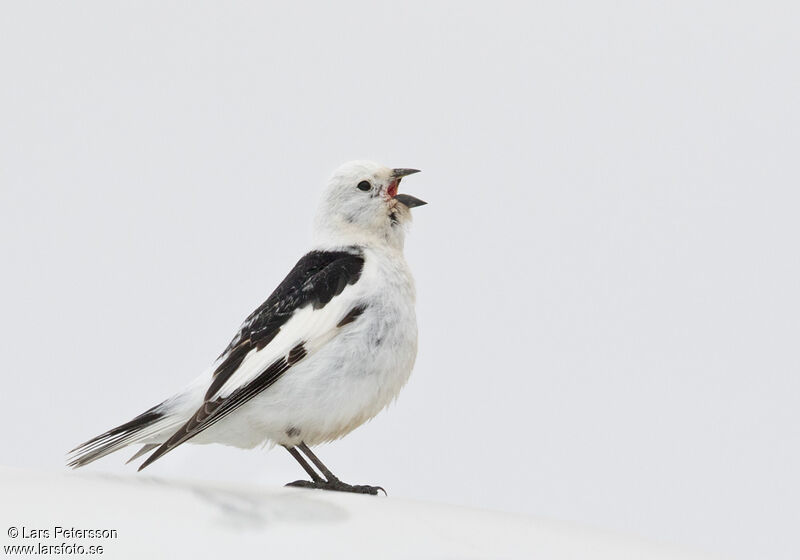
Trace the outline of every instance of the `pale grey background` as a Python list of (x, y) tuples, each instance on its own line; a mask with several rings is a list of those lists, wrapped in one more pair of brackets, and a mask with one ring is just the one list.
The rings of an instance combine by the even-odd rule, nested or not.
[[(341, 442), (319, 449), (322, 457), (347, 481), (384, 484), (392, 495), (524, 512), (612, 528), (752, 559), (797, 557), (800, 520), (798, 224), (799, 71), (797, 3), (657, 2), (467, 4), (342, 2), (294, 7), (289, 3), (107, 2), (60, 4), (4, 3), (0, 20), (0, 231), (2, 235), (0, 464), (61, 470), (66, 449), (142, 411), (198, 375), (219, 353), (246, 314), (264, 299), (307, 247), (310, 221), (320, 188), (330, 171), (343, 161), (362, 157), (425, 170), (403, 186), (431, 204), (418, 210), (407, 248), (419, 291), (420, 354), (413, 378), (394, 406)], [(152, 466), (152, 475), (248, 481), (275, 486), (301, 476), (288, 453), (186, 446)], [(95, 465), (96, 470), (132, 473), (120, 454)]]

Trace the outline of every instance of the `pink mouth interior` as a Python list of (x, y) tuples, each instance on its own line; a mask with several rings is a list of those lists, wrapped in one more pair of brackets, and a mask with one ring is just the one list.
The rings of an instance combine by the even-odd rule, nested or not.
[(387, 189), (387, 193), (390, 197), (394, 198), (397, 194), (398, 193), (399, 179), (392, 182)]

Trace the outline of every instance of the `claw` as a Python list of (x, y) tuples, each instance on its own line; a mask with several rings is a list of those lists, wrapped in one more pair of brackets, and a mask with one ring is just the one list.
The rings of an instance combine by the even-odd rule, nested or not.
[(319, 488), (315, 483), (311, 481), (301, 480), (296, 481), (292, 482), (286, 484), (285, 487), (292, 487), (313, 488)]
[(342, 482), (338, 480), (314, 482), (305, 480), (298, 480), (284, 485), (287, 487), (294, 487), (345, 492), (374, 495), (378, 495), (378, 491), (382, 491), (387, 497), (388, 495), (385, 489), (379, 486), (359, 485), (350, 485)]

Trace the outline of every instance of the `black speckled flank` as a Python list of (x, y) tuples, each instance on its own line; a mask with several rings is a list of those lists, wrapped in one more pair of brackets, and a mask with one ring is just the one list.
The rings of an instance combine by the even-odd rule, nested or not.
[(265, 302), (260, 306), (246, 319), (242, 328), (222, 354), (223, 360), (214, 372), (214, 379), (205, 396), (206, 400), (212, 398), (239, 367), (247, 354), (254, 348), (260, 350), (270, 343), (296, 310), (312, 305), (314, 309), (321, 309), (335, 297), (341, 293), (346, 286), (357, 282), (363, 269), (364, 259), (360, 250), (354, 247), (345, 251), (312, 251), (301, 258), (292, 270)]

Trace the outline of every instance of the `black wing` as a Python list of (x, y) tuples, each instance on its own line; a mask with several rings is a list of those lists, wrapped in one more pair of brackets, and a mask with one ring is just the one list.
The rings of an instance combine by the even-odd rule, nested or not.
[(363, 255), (356, 247), (349, 251), (312, 251), (301, 258), (292, 270), (265, 302), (254, 311), (244, 322), (240, 330), (219, 358), (224, 358), (214, 373), (214, 379), (205, 396), (206, 400), (212, 398), (238, 368), (248, 353), (254, 348), (261, 350), (273, 339), (296, 310), (311, 305), (316, 309), (324, 307), (332, 298), (341, 293), (346, 285), (355, 283), (360, 277), (364, 262)]
[(287, 356), (277, 360), (264, 369), (255, 379), (224, 397), (214, 398), (218, 391), (239, 367), (247, 354), (252, 350), (266, 347), (296, 310), (312, 305), (316, 309), (322, 308), (349, 285), (354, 284), (360, 277), (364, 262), (363, 254), (356, 248), (339, 251), (312, 251), (301, 258), (292, 270), (265, 302), (246, 319), (240, 330), (220, 357), (221, 361), (214, 372), (212, 382), (205, 396), (205, 401), (192, 418), (148, 457), (139, 471), (172, 449), (218, 421), (270, 386), (295, 363), (305, 357), (306, 351), (301, 342), (291, 350)]

